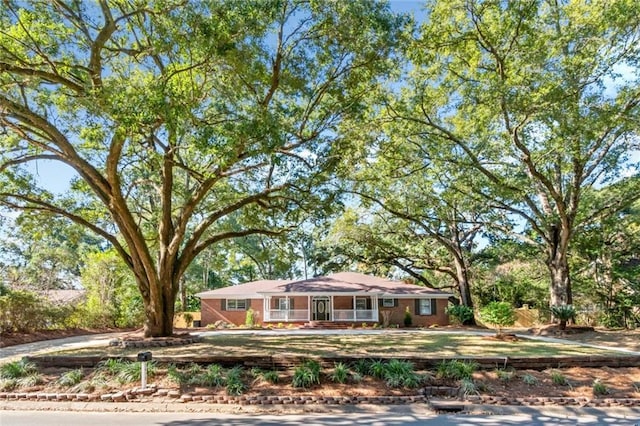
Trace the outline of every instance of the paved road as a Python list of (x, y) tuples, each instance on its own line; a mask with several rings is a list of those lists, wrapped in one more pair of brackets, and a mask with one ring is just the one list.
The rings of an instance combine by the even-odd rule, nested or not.
[(242, 414), (191, 412), (90, 412), (56, 411), (0, 411), (0, 426), (28, 426), (32, 425), (63, 426), (83, 426), (89, 424), (93, 426), (138, 426), (143, 425), (182, 426), (229, 425), (284, 426), (303, 425), (307, 426), (324, 425), (332, 426), (365, 425), (371, 426), (394, 425), (470, 426), (475, 425), (488, 426), (525, 425), (529, 426), (598, 425), (640, 426), (640, 410), (611, 408), (605, 410), (590, 408), (535, 407), (492, 407), (487, 410), (499, 410), (467, 414), (449, 415), (436, 415), (421, 408), (403, 406), (369, 412), (361, 410), (349, 410), (335, 413), (269, 414)]

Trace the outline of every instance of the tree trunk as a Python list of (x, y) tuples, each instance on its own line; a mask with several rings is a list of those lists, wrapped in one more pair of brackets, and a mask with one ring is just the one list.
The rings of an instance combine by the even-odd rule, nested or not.
[(148, 298), (143, 297), (145, 304), (145, 310), (144, 337), (165, 337), (173, 335), (173, 323), (175, 306), (175, 293), (173, 283), (169, 282), (158, 281), (154, 287), (153, 283), (149, 286), (150, 290), (150, 294)]
[(550, 226), (550, 234), (548, 240), (547, 266), (549, 271), (551, 280), (550, 295), (550, 306), (572, 305), (572, 293), (569, 272), (568, 253), (568, 243), (570, 235), (569, 231), (561, 226), (557, 225)]
[[(468, 275), (468, 270), (461, 254), (456, 255), (458, 256), (454, 256), (455, 262), (456, 273), (456, 277), (462, 305), (467, 306), (473, 310), (473, 302), (471, 296), (470, 283)], [(475, 319), (472, 317), (472, 318), (464, 323), (467, 325), (476, 325)]]

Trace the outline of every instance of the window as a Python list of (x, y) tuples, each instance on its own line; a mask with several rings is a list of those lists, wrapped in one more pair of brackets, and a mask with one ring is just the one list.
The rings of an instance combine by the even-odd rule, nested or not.
[(435, 299), (419, 299), (418, 308), (418, 315), (434, 315), (435, 313)]
[(226, 299), (226, 310), (235, 311), (233, 310), (239, 311), (243, 310), (247, 310), (247, 300), (245, 299)]
[(395, 305), (395, 299), (391, 298), (383, 298), (382, 301), (382, 307), (394, 307)]
[(357, 297), (356, 300), (356, 310), (366, 310), (367, 308), (367, 298), (361, 297)]
[(279, 298), (278, 301), (278, 309), (281, 310), (289, 310), (289, 299), (285, 298)]

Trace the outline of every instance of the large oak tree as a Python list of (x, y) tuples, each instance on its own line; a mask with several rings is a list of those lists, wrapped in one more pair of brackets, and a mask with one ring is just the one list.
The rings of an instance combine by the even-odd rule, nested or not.
[[(0, 9), (0, 201), (6, 206), (45, 217), (56, 214), (90, 229), (113, 245), (134, 276), (145, 303), (145, 336), (171, 335), (175, 300), (181, 276), (197, 255), (218, 242), (240, 236), (277, 233), (296, 220), (296, 214), (323, 202), (321, 188), (330, 175), (341, 149), (348, 141), (341, 137), (340, 124), (347, 117), (354, 123), (362, 109), (362, 100), (372, 84), (393, 65), (388, 61), (401, 20), (390, 13), (384, 4), (366, 0), (343, 2), (293, 0), (255, 1), (193, 0), (140, 1), (122, 0), (76, 1), (72, 0), (6, 1)], [(55, 197), (33, 174), (35, 162), (51, 162), (72, 168), (77, 176), (68, 195)]]
[[(504, 212), (503, 229), (540, 248), (545, 254), (550, 280), (550, 305), (572, 304), (568, 255), (576, 227), (598, 219), (598, 215), (578, 217), (585, 189), (605, 186), (615, 181), (630, 163), (629, 154), (638, 149), (638, 118), (640, 114), (640, 89), (638, 67), (640, 52), (640, 2), (629, 0), (598, 2), (533, 0), (506, 2), (501, 1), (457, 0), (452, 2), (432, 1), (427, 4), (428, 18), (409, 54), (412, 60), (410, 89), (405, 91), (402, 102), (389, 110), (391, 116), (413, 127), (423, 149), (434, 157), (476, 175), (477, 179), (459, 190), (472, 194), (492, 208)], [(606, 200), (594, 210), (601, 212), (612, 212), (638, 197), (637, 189)]]

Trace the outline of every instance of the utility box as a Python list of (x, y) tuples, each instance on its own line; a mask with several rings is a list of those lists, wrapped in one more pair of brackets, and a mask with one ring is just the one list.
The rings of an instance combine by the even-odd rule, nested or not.
[(137, 354), (137, 361), (140, 362), (144, 362), (151, 361), (152, 359), (152, 353), (148, 351), (149, 352), (141, 352)]

